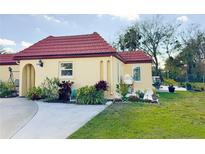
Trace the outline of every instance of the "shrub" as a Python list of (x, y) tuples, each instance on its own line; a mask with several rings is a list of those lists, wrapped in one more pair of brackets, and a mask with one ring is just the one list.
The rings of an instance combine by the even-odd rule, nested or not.
[(204, 83), (194, 82), (195, 83), (190, 83), (192, 87), (193, 90), (198, 91), (204, 91), (205, 87), (205, 84)]
[(139, 98), (136, 96), (129, 96), (128, 99), (128, 101), (133, 102), (139, 101)]
[(64, 82), (60, 83), (58, 78), (51, 78), (53, 79), (46, 78), (40, 87), (35, 87), (29, 90), (29, 92), (27, 94), (27, 98), (33, 100), (35, 100), (44, 99), (44, 100), (49, 102), (57, 100), (57, 99), (65, 101), (69, 101), (70, 99), (71, 91), (71, 87), (73, 83), (74, 82), (66, 81), (68, 82), (62, 81)]
[(136, 95), (141, 99), (143, 99), (145, 94), (145, 93), (139, 90), (137, 92), (136, 90)]
[(87, 86), (83, 87), (79, 89), (78, 88), (77, 95), (77, 104), (103, 104), (105, 100), (104, 97), (104, 91), (100, 90), (98, 90), (94, 87), (96, 86)]
[(172, 85), (177, 85), (177, 82), (175, 80), (171, 79), (164, 79), (163, 83), (165, 83), (163, 84), (169, 86)]
[(161, 85), (161, 82), (160, 81), (156, 81), (153, 85), (156, 89), (159, 89)]
[(102, 81), (100, 81), (97, 83), (95, 85), (96, 90), (99, 90), (97, 91), (101, 90), (106, 91), (108, 87), (108, 85), (106, 81), (100, 80)]
[(58, 78), (50, 78), (52, 79), (46, 78), (42, 84), (41, 86), (42, 88), (42, 92), (45, 97), (45, 101), (53, 101), (58, 99), (59, 95), (59, 85), (60, 83)]
[(187, 88), (187, 90), (202, 91), (204, 91), (205, 89), (205, 83), (199, 82), (180, 82), (179, 85), (185, 88)]
[(180, 81), (179, 86), (186, 88), (186, 83), (185, 82), (181, 82)]
[(126, 96), (128, 93), (129, 86), (128, 85), (124, 83), (119, 83), (121, 84), (117, 84), (116, 87), (116, 92), (120, 94), (122, 98), (122, 100), (126, 100)]
[(0, 97), (12, 97), (12, 95), (15, 90), (15, 85), (11, 82), (0, 82)]
[(43, 97), (43, 91), (41, 87), (34, 87), (32, 88), (31, 88), (27, 94), (27, 98), (33, 100), (38, 100), (45, 97), (44, 95)]
[(157, 91), (154, 87), (152, 90), (154, 95), (157, 95)]
[(63, 81), (63, 82), (59, 84), (60, 89), (59, 90), (59, 100), (68, 101), (70, 101), (71, 91), (72, 93), (71, 88), (74, 82), (66, 81), (68, 82)]
[(187, 81), (186, 86), (187, 90), (192, 90), (192, 86), (190, 82), (189, 84)]

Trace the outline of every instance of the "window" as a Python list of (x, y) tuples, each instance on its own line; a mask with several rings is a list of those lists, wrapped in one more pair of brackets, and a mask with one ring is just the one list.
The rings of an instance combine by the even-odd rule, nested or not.
[(140, 81), (141, 80), (141, 76), (140, 67), (135, 67), (133, 70), (133, 80), (136, 81)]
[(63, 77), (72, 77), (73, 75), (73, 64), (70, 62), (62, 62), (64, 63), (60, 63), (60, 75)]

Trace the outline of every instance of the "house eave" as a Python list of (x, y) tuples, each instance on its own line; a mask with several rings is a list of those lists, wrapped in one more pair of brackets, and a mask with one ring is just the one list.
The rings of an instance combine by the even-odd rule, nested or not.
[(152, 60), (134, 60), (132, 61), (126, 61), (125, 64), (129, 64), (140, 63), (152, 63)]
[(51, 59), (66, 58), (81, 58), (96, 57), (108, 57), (116, 53), (114, 52), (107, 52), (103, 53), (94, 53), (86, 54), (88, 53), (82, 54), (67, 54), (51, 55), (37, 55), (27, 56), (23, 55), (25, 56), (18, 55), (13, 58), (16, 60), (26, 60), (41, 59)]
[(19, 65), (15, 62), (1, 62), (0, 65)]

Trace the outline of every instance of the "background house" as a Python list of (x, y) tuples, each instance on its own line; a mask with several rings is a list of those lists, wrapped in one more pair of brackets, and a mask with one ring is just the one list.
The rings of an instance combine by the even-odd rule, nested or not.
[(19, 80), (19, 65), (18, 65), (16, 60), (13, 59), (15, 54), (0, 54), (0, 81), (4, 81), (4, 82), (9, 80), (10, 76), (9, 69), (9, 67), (12, 68), (13, 73), (13, 77), (14, 81), (17, 80)]

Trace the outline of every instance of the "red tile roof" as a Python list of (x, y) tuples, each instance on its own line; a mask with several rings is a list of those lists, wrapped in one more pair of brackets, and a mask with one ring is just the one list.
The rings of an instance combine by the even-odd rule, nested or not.
[(16, 62), (17, 61), (13, 59), (15, 54), (0, 54), (0, 65), (17, 65)]
[(127, 63), (152, 62), (152, 58), (148, 56), (143, 52), (138, 50), (139, 51), (131, 52), (116, 52), (116, 49), (115, 49), (102, 38), (98, 33), (94, 32), (95, 33), (83, 35), (67, 36), (60, 36), (58, 37), (50, 36), (40, 41), (16, 54), (14, 58), (15, 60), (32, 59), (40, 59), (61, 58), (65, 58), (86, 57), (93, 57), (114, 56), (119, 59), (125, 63)]
[(152, 62), (152, 58), (146, 54), (144, 54), (146, 53), (140, 50), (136, 50), (138, 51), (130, 51), (118, 52), (118, 53), (122, 58), (125, 63), (137, 63), (135, 62), (140, 63), (146, 63), (146, 62), (150, 63)]
[(101, 54), (99, 55), (111, 53), (116, 53), (116, 49), (115, 49), (102, 38), (98, 33), (94, 32), (95, 33), (83, 35), (67, 36), (60, 36), (58, 37), (50, 36), (36, 43), (28, 48), (25, 49), (17, 54), (16, 53), (15, 59), (27, 59), (46, 58), (51, 58), (51, 57), (55, 58), (74, 56), (80, 55), (84, 55)]

